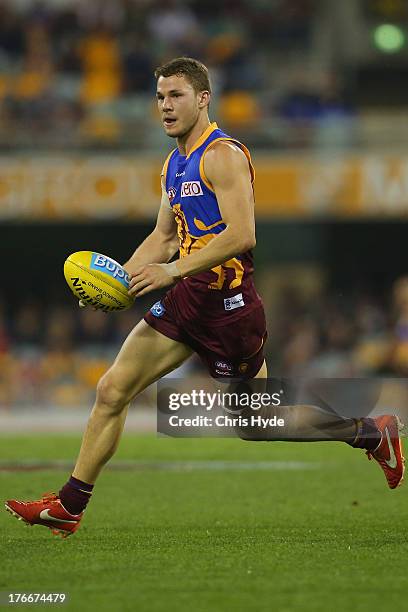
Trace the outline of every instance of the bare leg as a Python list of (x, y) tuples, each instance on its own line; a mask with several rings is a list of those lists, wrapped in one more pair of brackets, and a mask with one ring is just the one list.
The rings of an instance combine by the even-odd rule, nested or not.
[(249, 410), (242, 412), (242, 416), (249, 418), (253, 415), (258, 416), (264, 419), (269, 419), (275, 416), (285, 422), (284, 427), (278, 427), (274, 425), (262, 427), (256, 426), (243, 429), (245, 440), (263, 440), (272, 441), (276, 440), (309, 442), (316, 441), (343, 441), (351, 444), (357, 437), (357, 419), (347, 418), (328, 412), (317, 406), (300, 404), (289, 406), (266, 406), (256, 411)]
[(255, 379), (262, 378), (267, 379), (267, 373), (268, 375), (266, 362), (265, 359), (260, 369), (257, 374), (256, 373)]
[[(259, 416), (264, 419), (269, 419), (275, 415), (285, 420), (285, 426), (281, 428), (274, 426), (261, 427), (257, 426), (241, 427), (237, 425), (236, 430), (241, 438), (250, 441), (271, 441), (275, 440), (298, 441), (342, 441), (351, 443), (355, 440), (357, 433), (357, 424), (355, 419), (341, 417), (335, 414), (328, 412), (317, 406), (311, 405), (295, 405), (293, 406), (266, 406), (256, 411), (248, 409), (238, 410), (241, 416), (250, 420), (252, 415)], [(254, 379), (267, 378), (267, 368), (265, 360)], [(267, 389), (261, 389), (257, 383), (256, 388), (257, 393)]]
[(93, 484), (102, 468), (114, 453), (118, 445), (123, 429), (129, 404), (132, 399), (150, 384), (177, 367), (193, 353), (190, 348), (159, 333), (142, 320), (133, 330), (125, 341), (114, 363), (98, 383), (96, 399), (83, 439), (80, 451), (73, 474), (74, 477), (86, 483)]

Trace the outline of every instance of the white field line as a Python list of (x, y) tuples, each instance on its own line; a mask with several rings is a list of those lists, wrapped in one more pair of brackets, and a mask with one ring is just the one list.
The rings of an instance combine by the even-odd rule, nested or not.
[[(90, 409), (87, 410), (75, 408), (69, 409), (43, 409), (34, 407), (30, 409), (6, 411), (0, 409), (0, 437), (2, 434), (23, 433), (46, 433), (50, 432), (82, 433), (86, 426), (90, 413)], [(156, 432), (156, 411), (152, 409), (142, 409), (134, 409), (129, 412), (126, 422), (126, 431), (145, 433), (150, 432)]]
[[(181, 472), (204, 471), (288, 471), (319, 469), (320, 464), (316, 462), (290, 461), (246, 461), (202, 460), (168, 461), (116, 460), (106, 466), (106, 470), (121, 471), (162, 471)], [(62, 470), (69, 470), (73, 468), (73, 463), (65, 460), (41, 460), (7, 461), (2, 460), (0, 464), (0, 472), (19, 471)]]

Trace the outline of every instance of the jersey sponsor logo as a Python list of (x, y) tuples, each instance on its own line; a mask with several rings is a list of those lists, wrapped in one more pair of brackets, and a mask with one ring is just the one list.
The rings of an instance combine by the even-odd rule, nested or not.
[(159, 299), (150, 309), (150, 311), (155, 317), (160, 318), (166, 311), (165, 307), (163, 305)]
[(224, 299), (224, 309), (227, 311), (242, 307), (246, 304), (245, 303), (241, 292), (233, 297)]
[(181, 186), (181, 197), (203, 196), (203, 192), (202, 187), (200, 181), (190, 181), (186, 182), (183, 182)]
[(185, 175), (186, 173), (185, 169), (184, 171), (180, 173), (176, 173), (176, 177), (181, 177)]
[(124, 269), (116, 262), (108, 257), (97, 253), (93, 253), (92, 256), (90, 268), (96, 270), (102, 271), (117, 280), (127, 289), (129, 288), (129, 284), (130, 278)]

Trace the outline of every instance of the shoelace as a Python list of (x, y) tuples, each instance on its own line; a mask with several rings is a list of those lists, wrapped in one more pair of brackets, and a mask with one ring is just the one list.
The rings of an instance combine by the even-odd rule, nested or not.
[(55, 493), (51, 492), (47, 492), (49, 493), (43, 493), (42, 496), (41, 501), (44, 502), (48, 502), (55, 501), (59, 498), (58, 497)]

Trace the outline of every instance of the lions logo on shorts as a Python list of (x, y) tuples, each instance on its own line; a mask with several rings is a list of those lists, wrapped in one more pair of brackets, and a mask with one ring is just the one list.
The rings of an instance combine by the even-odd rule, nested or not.
[(245, 374), (246, 370), (247, 371), (249, 363), (243, 362), (239, 365), (238, 369), (240, 374)]
[(150, 309), (150, 311), (154, 316), (159, 318), (160, 317), (165, 313), (165, 308), (162, 304), (160, 300), (159, 299)]

